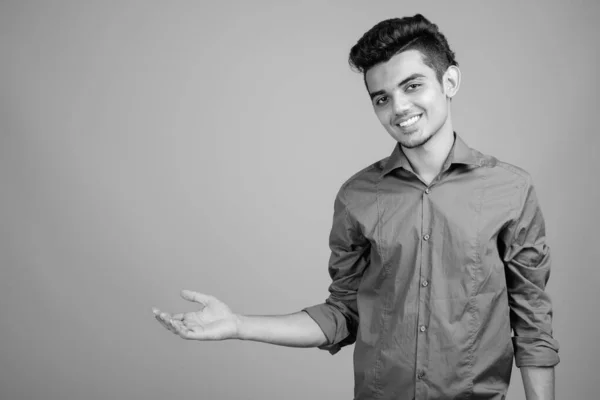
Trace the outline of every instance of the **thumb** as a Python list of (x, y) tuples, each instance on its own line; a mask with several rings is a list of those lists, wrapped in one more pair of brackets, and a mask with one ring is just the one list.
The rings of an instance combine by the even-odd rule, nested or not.
[(209, 303), (212, 297), (208, 295), (193, 291), (189, 290), (182, 290), (181, 293), (181, 297), (186, 300), (204, 305), (205, 306)]

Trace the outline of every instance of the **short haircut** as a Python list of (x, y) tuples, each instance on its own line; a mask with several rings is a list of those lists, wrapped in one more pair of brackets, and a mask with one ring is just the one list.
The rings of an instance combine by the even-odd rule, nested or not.
[(437, 79), (441, 84), (443, 75), (450, 65), (458, 66), (454, 53), (450, 48), (444, 35), (439, 31), (437, 26), (420, 14), (417, 14), (411, 17), (395, 18), (381, 21), (363, 35), (352, 48), (349, 55), (349, 63), (352, 68), (366, 75), (367, 71), (376, 65), (388, 61), (395, 55), (408, 50), (419, 50), (423, 56), (423, 62), (436, 72)]

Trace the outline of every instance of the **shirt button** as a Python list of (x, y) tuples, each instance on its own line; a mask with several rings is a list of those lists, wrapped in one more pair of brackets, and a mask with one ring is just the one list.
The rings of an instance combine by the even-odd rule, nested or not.
[(429, 240), (430, 236), (431, 235), (427, 234), (426, 235), (425, 234), (423, 238), (425, 241)]
[(419, 328), (421, 332), (425, 332), (426, 331), (426, 327), (423, 325)]
[(430, 189), (428, 188), (426, 188), (425, 191), (426, 194), (429, 194), (430, 193)]
[(425, 372), (421, 370), (421, 371), (418, 372), (417, 377), (420, 379), (424, 377), (425, 373)]
[(428, 282), (427, 280), (423, 280), (422, 282), (422, 286), (425, 287), (427, 287), (429, 283)]

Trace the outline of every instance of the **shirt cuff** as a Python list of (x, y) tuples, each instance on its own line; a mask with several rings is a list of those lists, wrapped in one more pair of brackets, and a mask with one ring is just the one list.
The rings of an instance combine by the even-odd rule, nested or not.
[(327, 340), (327, 343), (318, 347), (319, 349), (329, 351), (332, 355), (337, 353), (345, 344), (341, 343), (344, 339), (348, 337), (349, 333), (344, 315), (336, 308), (330, 305), (324, 303), (301, 309), (305, 312), (317, 323), (323, 332)]
[(515, 336), (512, 338), (515, 351), (515, 362), (517, 367), (552, 367), (558, 364), (560, 361), (558, 354), (559, 346), (557, 341), (552, 338), (545, 339), (543, 338), (535, 338), (529, 337)]

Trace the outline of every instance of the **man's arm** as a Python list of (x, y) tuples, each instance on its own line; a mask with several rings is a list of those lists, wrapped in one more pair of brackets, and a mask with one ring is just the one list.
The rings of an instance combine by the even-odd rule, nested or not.
[(306, 312), (301, 311), (287, 315), (265, 316), (240, 316), (238, 338), (242, 340), (249, 340), (291, 347), (318, 347), (326, 344), (327, 340), (323, 332), (319, 326)]
[(504, 248), (504, 258), (511, 323), (514, 334), (513, 340), (516, 364), (521, 370), (527, 400), (554, 400), (554, 366), (559, 363), (558, 350), (558, 343), (552, 336), (552, 306), (551, 301), (545, 289), (550, 273), (550, 251), (545, 240), (545, 224), (531, 179), (528, 175), (520, 187), (522, 195), (519, 208), (509, 226), (502, 233), (501, 238)]
[(172, 315), (154, 308), (153, 311), (158, 321), (169, 330), (185, 339), (202, 340), (223, 340), (232, 339), (249, 340), (291, 347), (316, 347), (326, 344), (326, 339), (321, 329), (314, 320), (302, 311), (287, 315), (259, 316), (247, 316), (234, 314), (225, 303), (212, 296), (192, 291), (184, 290), (181, 294), (184, 299), (197, 303), (201, 310)]
[(520, 370), (527, 400), (555, 400), (555, 376), (554, 367), (522, 367)]

